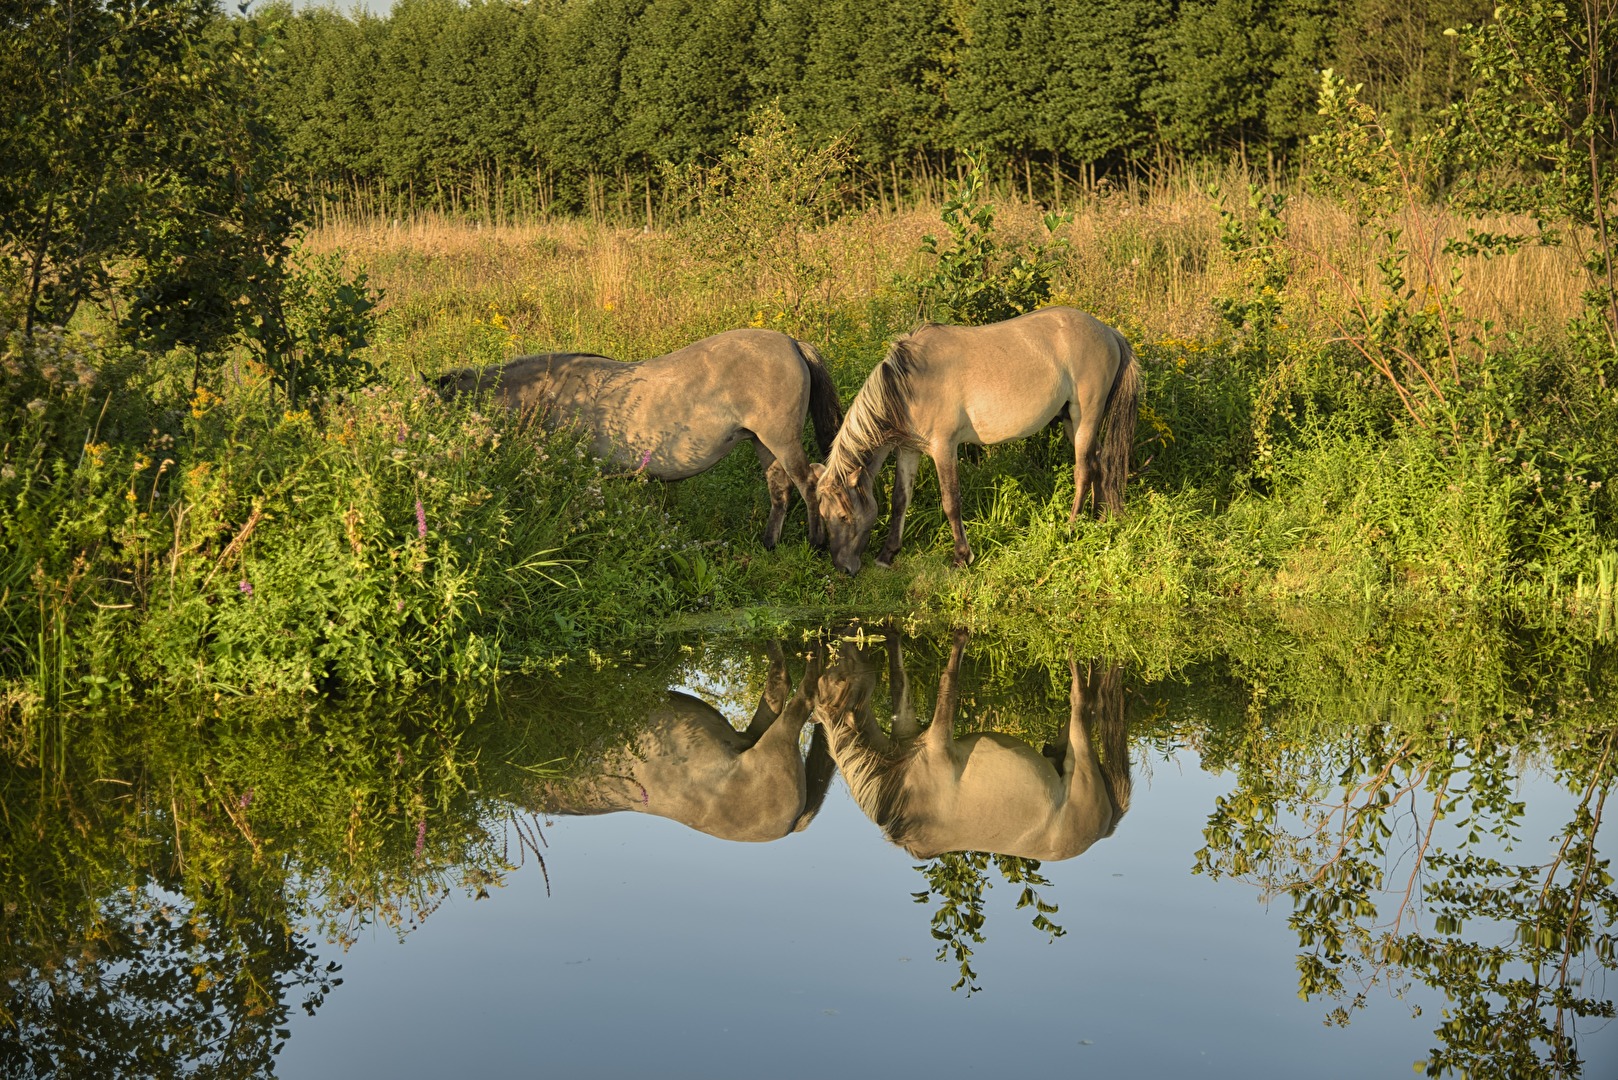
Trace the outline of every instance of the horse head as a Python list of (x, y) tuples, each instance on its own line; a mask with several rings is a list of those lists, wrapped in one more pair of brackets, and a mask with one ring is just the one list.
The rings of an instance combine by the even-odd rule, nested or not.
[(816, 500), (824, 549), (829, 552), (836, 567), (850, 576), (856, 575), (861, 567), (861, 556), (868, 544), (878, 513), (872, 469), (861, 469), (852, 479), (828, 472), (824, 465), (811, 465), (813, 496)]

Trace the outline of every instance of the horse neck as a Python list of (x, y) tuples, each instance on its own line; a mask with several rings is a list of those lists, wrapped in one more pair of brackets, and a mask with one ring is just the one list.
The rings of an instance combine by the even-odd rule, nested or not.
[(825, 475), (840, 484), (864, 482), (872, 460), (883, 447), (856, 450), (837, 442), (828, 456)]
[(826, 463), (827, 474), (841, 482), (860, 479), (878, 455), (904, 440), (908, 410), (901, 398), (904, 391), (898, 383), (905, 377), (891, 375), (888, 370), (890, 361), (885, 359), (870, 375), (846, 413)]

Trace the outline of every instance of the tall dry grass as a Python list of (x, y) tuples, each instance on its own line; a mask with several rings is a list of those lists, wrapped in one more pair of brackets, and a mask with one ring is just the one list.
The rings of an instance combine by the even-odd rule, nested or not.
[[(445, 348), (468, 361), (540, 349), (585, 349), (632, 357), (667, 351), (705, 334), (745, 323), (779, 325), (813, 337), (816, 325), (791, 326), (785, 298), (769, 287), (769, 277), (722, 266), (676, 227), (650, 229), (560, 218), (489, 224), (429, 214), (403, 219), (333, 212), (309, 239), (316, 250), (342, 250), (384, 290), (402, 338), (393, 342), (427, 368)], [(1239, 265), (1220, 248), (1219, 204), (1205, 192), (1210, 178), (1244, 206), (1245, 176), (1230, 169), (1217, 175), (1186, 173), (1152, 185), (1140, 183), (1081, 191), (1064, 207), (1073, 217), (1061, 231), (1069, 246), (1055, 281), (1056, 300), (1080, 306), (1146, 340), (1218, 337), (1223, 332), (1211, 299), (1240, 291)], [(1442, 242), (1471, 228), (1492, 232), (1533, 232), (1528, 219), (1467, 219), (1439, 207), (1420, 207), (1402, 221), (1416, 292), (1446, 284), (1451, 266), (1459, 267), (1464, 309), (1477, 332), (1534, 329), (1551, 335), (1579, 310), (1583, 281), (1569, 249), (1529, 246), (1514, 254), (1492, 258), (1447, 256)], [(1289, 291), (1289, 319), (1321, 337), (1331, 337), (1354, 296), (1378, 304), (1382, 294), (1375, 262), (1387, 245), (1342, 208), (1308, 192), (1295, 182), (1285, 214), (1293, 275)], [(833, 307), (857, 309), (876, 299), (902, 306), (906, 295), (894, 283), (922, 269), (921, 238), (941, 231), (937, 200), (921, 200), (898, 209), (874, 209), (844, 217), (809, 237), (830, 270), (815, 292)], [(1006, 189), (998, 194), (997, 235), (1008, 245), (1040, 236), (1042, 207)]]

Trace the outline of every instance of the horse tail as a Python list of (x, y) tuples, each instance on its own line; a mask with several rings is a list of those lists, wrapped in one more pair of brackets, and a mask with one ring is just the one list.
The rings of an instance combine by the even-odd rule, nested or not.
[(815, 347), (806, 342), (794, 339), (797, 348), (807, 368), (810, 379), (810, 411), (817, 443), (823, 456), (828, 455), (843, 420), (843, 414), (836, 386), (828, 372), (823, 359)]
[(1098, 499), (1110, 515), (1122, 512), (1138, 413), (1139, 399), (1143, 385), (1138, 361), (1128, 341), (1118, 334), (1122, 360), (1104, 410), (1106, 429), (1099, 458), (1100, 474), (1097, 483)]
[(1111, 823), (1105, 835), (1112, 835), (1121, 819), (1130, 809), (1132, 788), (1130, 751), (1123, 688), (1123, 673), (1120, 665), (1111, 665), (1097, 680), (1098, 709), (1095, 719), (1096, 733), (1099, 737), (1101, 775), (1105, 789), (1114, 811)]
[(804, 806), (794, 823), (792, 831), (796, 833), (804, 830), (821, 809), (833, 778), (837, 771), (836, 761), (831, 754), (827, 735), (821, 725), (816, 724), (813, 728), (808, 752), (805, 761), (805, 773), (806, 785)]

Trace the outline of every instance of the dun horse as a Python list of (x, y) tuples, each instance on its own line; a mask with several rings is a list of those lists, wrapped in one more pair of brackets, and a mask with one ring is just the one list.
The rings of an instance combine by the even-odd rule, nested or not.
[[(954, 739), (952, 729), (959, 696), (957, 682), (966, 636), (960, 631), (955, 637), (930, 726), (919, 730), (897, 641), (888, 641), (890, 691), (896, 710), (891, 739), (876, 726), (870, 701), (876, 673), (859, 651), (847, 645), (820, 680), (814, 713), (856, 803), (892, 840), (918, 859), (968, 849), (1042, 860), (1061, 860), (1079, 855), (1100, 838), (1110, 836), (1129, 805), (1130, 788), (1127, 731), (1123, 717), (1121, 675), (1116, 669), (1087, 674), (1071, 663), (1070, 715), (1060, 743), (1042, 754), (1016, 737), (990, 731)], [(1091, 741), (1091, 725), (1101, 739), (1105, 760), (1099, 759)]]
[(711, 468), (742, 440), (751, 440), (765, 473), (771, 508), (764, 535), (765, 548), (776, 546), (788, 509), (790, 486), (795, 486), (807, 504), (810, 543), (822, 545), (814, 481), (801, 442), (806, 413), (811, 414), (822, 454), (828, 451), (842, 419), (837, 392), (816, 349), (775, 330), (739, 329), (715, 335), (666, 355), (633, 364), (591, 354), (553, 353), (522, 357), (503, 366), (451, 372), (437, 380), (440, 391), (449, 394), (490, 390), (508, 407), (534, 413), (550, 427), (578, 424), (589, 438), (593, 454), (611, 464), (669, 481), (687, 478)]
[(779, 646), (772, 646), (770, 668), (763, 693), (748, 729), (738, 732), (714, 707), (691, 695), (670, 690), (666, 702), (654, 709), (632, 747), (601, 762), (597, 774), (575, 784), (546, 784), (535, 792), (533, 809), (544, 813), (586, 815), (631, 811), (663, 817), (724, 840), (755, 842), (776, 840), (806, 827), (820, 809), (835, 771), (822, 733), (813, 734), (807, 759), (799, 751), (799, 739), (810, 710), (809, 696), (818, 678), (818, 664), (812, 663), (796, 694), (790, 697), (786, 663)]
[[(1061, 417), (1075, 454), (1075, 491), (1070, 520), (1075, 519), (1087, 494), (1093, 494), (1096, 507), (1119, 512), (1128, 473), (1141, 379), (1131, 346), (1119, 333), (1079, 310), (1056, 306), (982, 327), (928, 325), (897, 341), (865, 383), (849, 410), (823, 469), (817, 466), (819, 510), (835, 566), (855, 575), (878, 513), (874, 481), (888, 455), (897, 449), (889, 531), (876, 562), (889, 566), (900, 548), (904, 517), (922, 452), (935, 462), (945, 514), (952, 528), (956, 566), (973, 560), (961, 517), (956, 452), (961, 443), (991, 445), (1032, 435)], [(1103, 420), (1108, 421), (1104, 443), (1100, 439)]]

